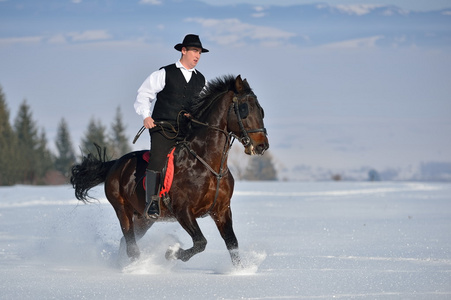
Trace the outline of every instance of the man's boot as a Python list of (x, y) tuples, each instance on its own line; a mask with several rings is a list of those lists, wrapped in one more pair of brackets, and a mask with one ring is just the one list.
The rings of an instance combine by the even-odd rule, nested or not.
[(147, 212), (148, 217), (153, 218), (158, 218), (160, 215), (160, 199), (159, 195), (160, 187), (160, 172), (155, 171), (151, 170), (146, 170), (146, 205), (145, 212)]

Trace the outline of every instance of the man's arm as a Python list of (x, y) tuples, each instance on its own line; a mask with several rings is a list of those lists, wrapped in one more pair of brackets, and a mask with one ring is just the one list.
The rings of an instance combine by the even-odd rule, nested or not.
[(144, 126), (147, 128), (151, 128), (155, 126), (151, 117), (154, 103), (156, 100), (157, 94), (164, 88), (165, 84), (165, 77), (166, 73), (164, 68), (154, 72), (145, 80), (138, 90), (136, 99), (134, 103), (135, 112), (142, 117), (144, 121)]

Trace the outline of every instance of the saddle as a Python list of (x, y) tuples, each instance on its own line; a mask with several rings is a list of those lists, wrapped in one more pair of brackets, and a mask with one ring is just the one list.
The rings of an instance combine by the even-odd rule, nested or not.
[[(165, 166), (162, 171), (161, 173), (161, 177), (164, 178), (162, 186), (160, 190), (160, 197), (161, 199), (165, 199), (169, 197), (168, 193), (170, 190), (173, 181), (174, 173), (174, 156), (175, 146), (168, 154)], [(147, 151), (142, 154), (142, 159), (148, 163), (150, 159), (150, 153), (151, 152)], [(146, 190), (146, 176), (144, 176), (142, 182), (144, 190), (145, 188)]]

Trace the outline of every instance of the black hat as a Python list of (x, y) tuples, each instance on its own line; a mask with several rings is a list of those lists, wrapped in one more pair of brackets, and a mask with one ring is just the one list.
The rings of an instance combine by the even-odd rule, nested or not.
[(191, 34), (187, 34), (189, 35), (186, 35), (182, 43), (180, 43), (174, 46), (175, 49), (179, 51), (183, 50), (182, 49), (182, 47), (195, 47), (200, 48), (202, 49), (202, 53), (209, 52), (209, 50), (203, 48), (200, 40), (198, 35)]

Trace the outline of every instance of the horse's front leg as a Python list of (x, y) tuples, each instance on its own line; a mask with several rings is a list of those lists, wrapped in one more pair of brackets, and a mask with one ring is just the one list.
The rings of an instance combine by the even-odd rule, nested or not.
[(182, 216), (179, 215), (177, 218), (182, 227), (185, 229), (192, 238), (193, 242), (193, 247), (185, 250), (181, 248), (177, 249), (168, 249), (166, 253), (166, 259), (179, 259), (185, 262), (195, 255), (205, 250), (207, 243), (207, 241), (203, 235), (198, 224), (196, 220), (191, 214), (186, 214)]
[(212, 217), (221, 235), (225, 242), (227, 248), (231, 257), (232, 262), (235, 267), (241, 266), (241, 261), (238, 249), (238, 241), (235, 235), (232, 224), (232, 214), (229, 206), (222, 211), (215, 212)]
[(137, 217), (135, 214), (134, 219), (134, 225), (135, 239), (138, 241), (144, 236), (150, 227), (154, 224), (156, 219), (148, 219), (144, 217)]

